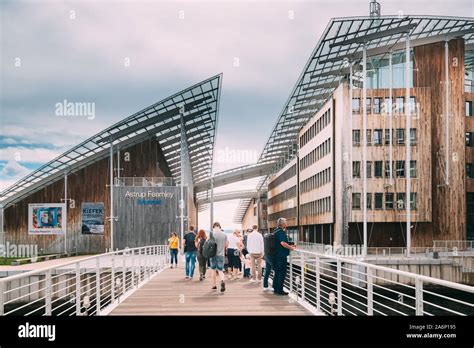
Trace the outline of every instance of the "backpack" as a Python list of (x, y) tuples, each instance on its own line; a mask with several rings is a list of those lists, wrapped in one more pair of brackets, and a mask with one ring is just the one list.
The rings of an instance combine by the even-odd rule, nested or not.
[(198, 245), (198, 255), (203, 255), (203, 248), (206, 241), (204, 239), (200, 239)]
[(273, 232), (265, 234), (264, 239), (264, 254), (268, 256), (274, 255), (276, 251), (276, 247), (275, 234), (276, 233)]
[(217, 244), (213, 236), (213, 235), (212, 231), (210, 234), (210, 238), (204, 243), (202, 251), (202, 255), (207, 258), (212, 258), (216, 256), (217, 248)]
[(195, 240), (196, 236), (194, 233), (190, 232), (188, 232), (185, 236), (186, 244), (185, 251), (195, 251), (196, 249), (195, 244)]

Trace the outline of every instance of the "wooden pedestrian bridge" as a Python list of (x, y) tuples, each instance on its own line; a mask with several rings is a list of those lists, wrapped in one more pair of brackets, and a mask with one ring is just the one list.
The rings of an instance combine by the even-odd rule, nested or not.
[(252, 283), (245, 278), (234, 280), (226, 280), (226, 292), (211, 290), (209, 269), (205, 280), (199, 281), (196, 268), (194, 280), (185, 279), (184, 264), (177, 268), (169, 268), (169, 251), (167, 246), (156, 245), (123, 250), (91, 256), (77, 257), (62, 261), (55, 260), (54, 264), (38, 263), (28, 270), (22, 265), (23, 269), (0, 279), (0, 315), (61, 315), (76, 316), (111, 315), (157, 315), (174, 316), (197, 315), (275, 315), (280, 316), (323, 315), (474, 315), (474, 287), (375, 265), (355, 259), (327, 255), (300, 247), (290, 255), (285, 287), (290, 296), (278, 296), (262, 290), (262, 283)]

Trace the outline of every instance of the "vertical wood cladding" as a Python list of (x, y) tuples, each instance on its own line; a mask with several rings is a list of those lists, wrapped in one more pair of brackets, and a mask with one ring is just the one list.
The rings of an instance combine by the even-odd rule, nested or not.
[(415, 47), (414, 52), (415, 61), (414, 82), (414, 87), (430, 87), (432, 91), (432, 131), (431, 135), (432, 141), (431, 155), (433, 164), (432, 168), (433, 222), (424, 233), (414, 236), (413, 246), (423, 246), (432, 244), (432, 240), (465, 240), (466, 222), (466, 210), (465, 203), (466, 199), (465, 170), (466, 157), (465, 140), (465, 128), (464, 75), (464, 39), (457, 39), (449, 41), (448, 67), (449, 77), (449, 170), (449, 185), (445, 185), (445, 137), (446, 131), (445, 120), (445, 94), (446, 90), (445, 77), (445, 43), (441, 42)]
[[(75, 200), (75, 208), (68, 208), (67, 215), (67, 232), (68, 250), (89, 253), (103, 252), (110, 247), (110, 223), (107, 218), (110, 214), (109, 167), (110, 158), (104, 158), (86, 167), (68, 175), (68, 198)], [(32, 194), (11, 206), (7, 207), (4, 212), (4, 218), (6, 238), (10, 243), (25, 244), (38, 244), (38, 249), (46, 253), (53, 253), (64, 252), (64, 238), (60, 236), (37, 236), (28, 234), (28, 203), (59, 203), (64, 196), (64, 180), (61, 179)], [(157, 140), (149, 139), (129, 147), (120, 149), (121, 155), (120, 165), (123, 169), (121, 176), (137, 177), (148, 176), (162, 177), (171, 175)], [(103, 202), (105, 206), (105, 228), (104, 235), (82, 235), (81, 230), (82, 217), (81, 206), (82, 202)], [(130, 152), (130, 162), (124, 161), (124, 152)], [(117, 157), (115, 151), (114, 160), (114, 167), (117, 168)]]

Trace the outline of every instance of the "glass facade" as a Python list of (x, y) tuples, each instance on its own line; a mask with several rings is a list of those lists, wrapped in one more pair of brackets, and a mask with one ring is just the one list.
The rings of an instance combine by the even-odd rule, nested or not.
[[(389, 88), (389, 59), (388, 54), (382, 55), (384, 56), (371, 57), (371, 67), (368, 71), (367, 84), (369, 89), (374, 89)], [(401, 51), (394, 51), (392, 58), (392, 68), (393, 73), (392, 88), (405, 88), (405, 50)], [(411, 50), (409, 63), (410, 67), (409, 87), (413, 88), (413, 50)]]

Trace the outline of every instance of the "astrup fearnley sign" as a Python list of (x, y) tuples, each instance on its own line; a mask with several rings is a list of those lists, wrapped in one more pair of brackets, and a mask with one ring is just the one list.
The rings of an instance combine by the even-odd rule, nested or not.
[(147, 198), (156, 198), (167, 199), (171, 199), (175, 196), (173, 192), (159, 192), (148, 190), (150, 191), (144, 192), (138, 192), (130, 191), (126, 190), (125, 197), (130, 198), (142, 198), (140, 199)]

